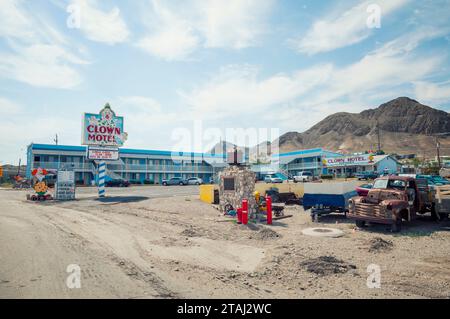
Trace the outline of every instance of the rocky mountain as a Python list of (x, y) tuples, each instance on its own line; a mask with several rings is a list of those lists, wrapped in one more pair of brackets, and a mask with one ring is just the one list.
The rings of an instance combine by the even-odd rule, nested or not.
[[(386, 153), (409, 154), (413, 153), (419, 156), (433, 157), (436, 153), (436, 135), (439, 139), (441, 150), (441, 155), (450, 155), (450, 113), (421, 104), (417, 101), (407, 97), (399, 97), (374, 109), (368, 109), (359, 113), (353, 113), (341, 112), (330, 115), (303, 133), (295, 132), (289, 132), (282, 135), (272, 143), (279, 143), (279, 148), (281, 152), (320, 147), (333, 151), (344, 152), (359, 152), (369, 150), (377, 150), (379, 137), (381, 147)], [(235, 145), (223, 141), (222, 145), (217, 144), (214, 150), (218, 153), (224, 148), (231, 151)], [(249, 150), (256, 153), (256, 146)]]
[(436, 143), (434, 135), (438, 135), (441, 146), (441, 155), (450, 155), (450, 138), (446, 136), (450, 129), (450, 114), (422, 104), (415, 100), (405, 97), (400, 97), (373, 109), (369, 109), (357, 114), (342, 112), (330, 115), (303, 133), (289, 132), (280, 136), (278, 142), (281, 151), (289, 151), (308, 148), (321, 147), (334, 151), (352, 152), (377, 149), (378, 139), (378, 128), (381, 147), (385, 152), (393, 152), (401, 154), (408, 153), (415, 153), (421, 156), (425, 155), (434, 156)]

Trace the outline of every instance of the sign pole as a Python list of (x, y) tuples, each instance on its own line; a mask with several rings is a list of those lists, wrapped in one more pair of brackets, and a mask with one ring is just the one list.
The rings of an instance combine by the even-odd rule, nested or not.
[(119, 147), (123, 146), (123, 145), (129, 135), (123, 131), (123, 117), (117, 116), (108, 103), (107, 103), (102, 110), (98, 114), (90, 113), (84, 113), (83, 117), (82, 132), (82, 144), (88, 146), (86, 157), (90, 160), (94, 160), (98, 167), (97, 177), (98, 191), (99, 198), (105, 197), (106, 162), (107, 161), (119, 160)]
[(98, 189), (99, 197), (105, 197), (105, 186), (106, 168), (106, 163), (105, 161), (101, 161), (99, 162), (98, 175)]

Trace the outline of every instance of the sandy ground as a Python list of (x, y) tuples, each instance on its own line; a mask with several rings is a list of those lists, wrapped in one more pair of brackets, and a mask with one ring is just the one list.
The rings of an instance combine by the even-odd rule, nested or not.
[[(199, 201), (194, 188), (152, 186), (109, 190), (109, 195), (122, 196), (130, 195), (129, 202), (123, 202), (123, 197), (100, 202), (95, 199), (95, 188), (80, 189), (77, 201), (38, 203), (25, 201), (26, 191), (0, 190), (0, 298), (9, 298), (385, 298), (450, 298), (450, 239), (449, 224), (437, 223), (425, 218), (405, 226), (401, 234), (391, 234), (381, 225), (355, 231), (353, 223), (340, 216), (324, 217), (319, 225), (311, 223), (309, 215), (297, 206), (287, 207), (286, 212), (294, 217), (277, 221), (270, 227), (254, 224), (248, 226), (238, 225), (209, 205)], [(334, 227), (345, 231), (344, 238), (318, 238), (302, 235), (301, 230), (312, 226)], [(67, 268), (72, 263), (81, 267), (81, 288), (69, 289), (66, 284)], [(371, 264), (378, 264), (381, 270), (381, 288), (367, 288), (367, 267)], [(370, 248), (380, 238), (385, 240), (379, 249)], [(277, 238), (273, 233), (267, 232), (267, 227), (276, 232)]]

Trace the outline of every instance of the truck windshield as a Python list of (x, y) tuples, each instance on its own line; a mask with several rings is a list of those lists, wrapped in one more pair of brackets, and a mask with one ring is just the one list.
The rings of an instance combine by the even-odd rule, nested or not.
[(373, 187), (375, 189), (392, 189), (390, 188), (399, 189), (404, 189), (406, 186), (406, 182), (402, 180), (395, 180), (381, 179), (375, 181)]

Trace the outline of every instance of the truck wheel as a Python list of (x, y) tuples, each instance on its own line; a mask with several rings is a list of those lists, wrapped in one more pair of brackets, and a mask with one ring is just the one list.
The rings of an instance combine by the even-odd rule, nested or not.
[(162, 183), (163, 186), (167, 186), (167, 183), (165, 182)]
[(436, 210), (436, 208), (434, 204), (433, 204), (431, 208), (431, 214), (432, 220), (436, 221), (440, 221), (441, 219), (440, 215)]
[(366, 223), (366, 221), (362, 220), (355, 220), (355, 223), (358, 228), (361, 228), (365, 227)]
[(401, 231), (401, 226), (402, 222), (398, 220), (394, 222), (391, 226), (391, 232), (392, 232), (396, 233)]

